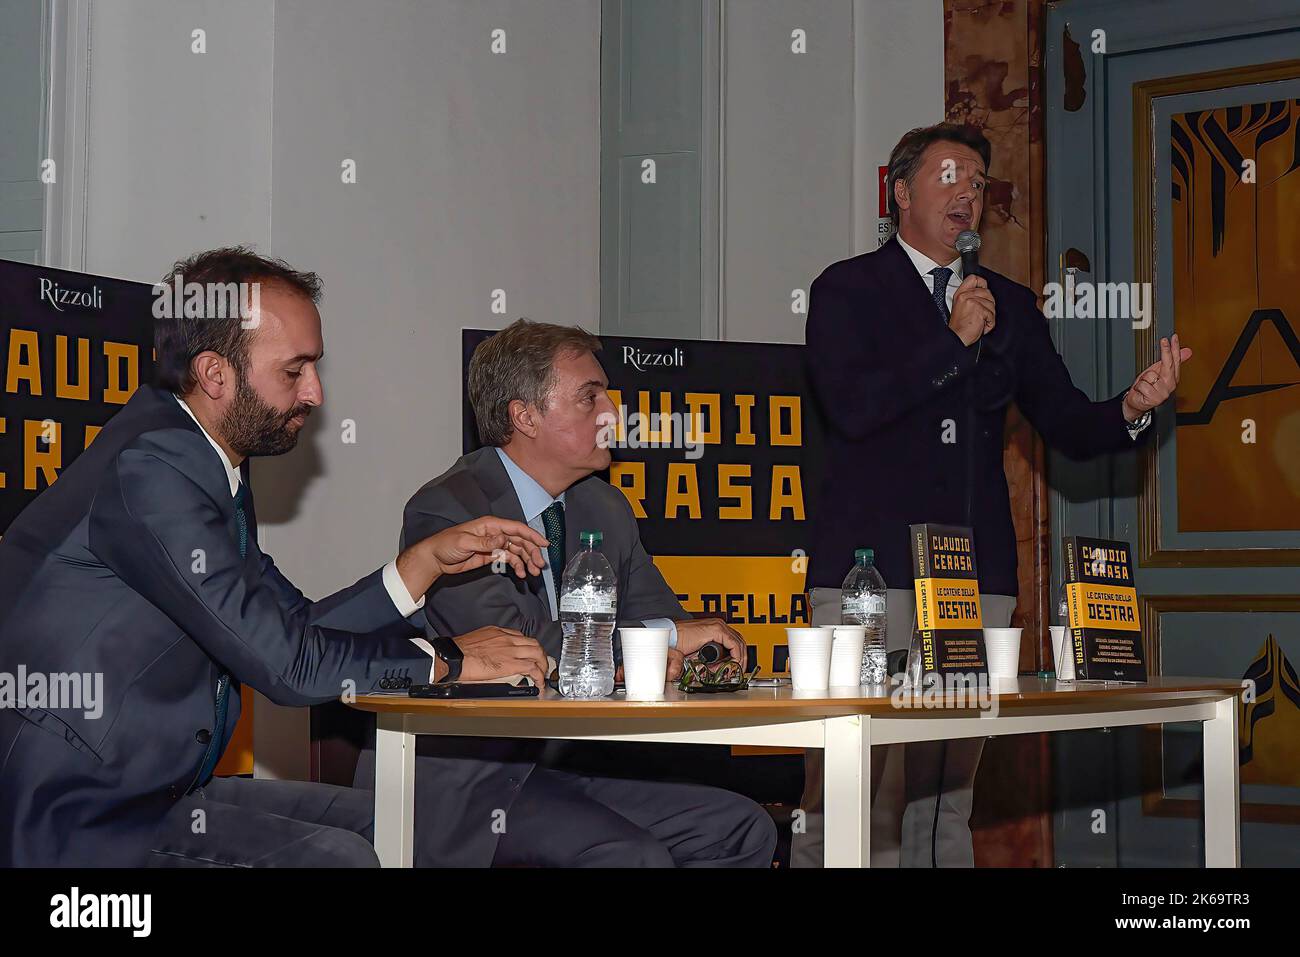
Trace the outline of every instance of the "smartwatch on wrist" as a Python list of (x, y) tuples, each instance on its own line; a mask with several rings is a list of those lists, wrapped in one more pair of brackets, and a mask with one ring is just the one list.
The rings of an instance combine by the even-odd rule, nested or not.
[(461, 675), (464, 657), (463, 652), (453, 639), (449, 637), (438, 637), (432, 639), (431, 643), (437, 656), (448, 666), (447, 674), (437, 683), (447, 683), (457, 681)]

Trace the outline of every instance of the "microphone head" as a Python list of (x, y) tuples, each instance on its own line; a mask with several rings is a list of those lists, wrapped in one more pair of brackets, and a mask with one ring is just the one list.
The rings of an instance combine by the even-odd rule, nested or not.
[(707, 664), (711, 664), (730, 657), (730, 654), (724, 646), (717, 642), (710, 641), (705, 644), (698, 650), (697, 657)]
[(955, 248), (959, 253), (964, 254), (978, 251), (981, 247), (981, 239), (979, 233), (973, 230), (963, 230), (957, 237), (955, 241)]

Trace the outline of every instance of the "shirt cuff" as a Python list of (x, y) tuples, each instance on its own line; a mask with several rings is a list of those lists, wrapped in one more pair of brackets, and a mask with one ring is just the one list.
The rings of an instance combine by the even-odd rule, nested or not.
[(436, 666), (438, 658), (431, 644), (428, 640), (421, 638), (411, 638), (411, 642), (429, 655), (434, 660), (430, 667), (429, 679), (427, 683), (432, 684), (436, 683), (437, 679), (436, 674)]
[(677, 629), (673, 620), (665, 618), (643, 620), (643, 626), (649, 628), (668, 628), (670, 631), (668, 642), (668, 648), (676, 648), (677, 644)]
[(1136, 441), (1140, 433), (1150, 425), (1153, 415), (1151, 410), (1147, 410), (1133, 423), (1126, 423), (1126, 427), (1129, 435), (1132, 440)]
[(406, 586), (396, 568), (395, 559), (384, 566), (382, 572), (383, 583), (388, 593), (399, 613), (403, 618), (408, 618), (417, 611), (423, 608), (426, 599), (421, 595), (418, 601), (412, 599)]

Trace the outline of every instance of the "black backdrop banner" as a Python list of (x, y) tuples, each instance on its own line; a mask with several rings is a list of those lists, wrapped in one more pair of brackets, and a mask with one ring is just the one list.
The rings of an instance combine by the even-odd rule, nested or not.
[(139, 384), (151, 382), (153, 373), (152, 285), (0, 260), (0, 346), (3, 363), (0, 399), (0, 535), (20, 511), (85, 449), (105, 423), (124, 405)]
[[(638, 518), (643, 543), (688, 611), (722, 617), (742, 632), (764, 674), (787, 670), (784, 627), (808, 624), (809, 611), (804, 592), (811, 499), (818, 490), (822, 430), (803, 368), (801, 345), (601, 336), (603, 350), (597, 355), (609, 379), (609, 394), (621, 413), (614, 462), (605, 478), (623, 491)], [(462, 340), (462, 382), (475, 347), (493, 334), (490, 330), (464, 330)], [(463, 396), (463, 443), (467, 453), (480, 446), (467, 396)]]

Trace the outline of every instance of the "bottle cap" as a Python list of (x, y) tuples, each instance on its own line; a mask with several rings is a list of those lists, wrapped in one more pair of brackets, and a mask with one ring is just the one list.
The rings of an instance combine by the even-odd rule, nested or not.
[(582, 531), (580, 534), (580, 542), (585, 547), (589, 546), (593, 547), (601, 544), (603, 540), (603, 535), (601, 531), (596, 530), (590, 531)]
[(860, 548), (855, 550), (855, 561), (861, 562), (865, 560), (868, 564), (874, 562), (874, 550), (870, 548)]

